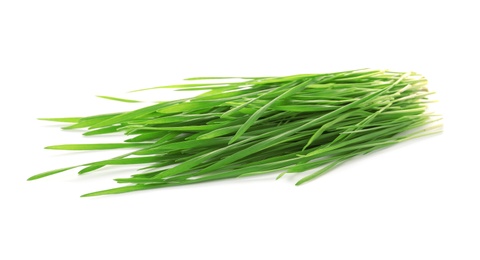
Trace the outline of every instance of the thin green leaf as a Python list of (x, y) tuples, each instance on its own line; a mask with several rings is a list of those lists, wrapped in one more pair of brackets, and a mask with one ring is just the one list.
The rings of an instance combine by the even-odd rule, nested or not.
[(125, 99), (116, 97), (106, 96), (99, 96), (101, 95), (97, 96), (97, 97), (110, 100), (122, 102), (131, 103), (138, 103), (142, 101), (133, 100), (129, 99)]
[(70, 167), (62, 168), (45, 172), (38, 174), (32, 176), (27, 179), (29, 181), (39, 179), (45, 177), (62, 172), (78, 167), (79, 166), (74, 166)]
[(58, 145), (48, 146), (44, 148), (46, 149), (61, 150), (96, 150), (113, 149), (128, 148), (132, 148), (146, 146), (152, 145), (149, 143), (102, 143), (100, 144), (70, 144)]
[(299, 180), (295, 185), (297, 185), (297, 186), (309, 181), (314, 180), (312, 179), (317, 178), (322, 175), (328, 172), (334, 168), (345, 162), (345, 160), (339, 160), (334, 162), (333, 162), (319, 170), (314, 173)]
[(274, 105), (276, 102), (282, 99), (287, 98), (292, 95), (306, 87), (306, 86), (312, 82), (312, 79), (309, 79), (304, 82), (298, 84), (295, 82), (292, 84), (287, 84), (286, 88), (291, 86), (292, 87), (279, 96), (275, 98), (271, 101), (258, 110), (251, 116), (249, 118), (240, 128), (236, 133), (229, 143), (230, 144), (234, 142), (254, 124), (270, 106)]
[(221, 86), (225, 86), (229, 83), (211, 83), (207, 84), (203, 83), (205, 84), (182, 84), (170, 85), (160, 86), (148, 88), (140, 89), (132, 91), (129, 92), (137, 92), (156, 89), (172, 88), (177, 89), (194, 87), (207, 86), (216, 87)]
[(121, 126), (110, 126), (112, 127), (107, 127), (99, 129), (97, 129), (89, 131), (83, 133), (83, 135), (88, 136), (99, 135), (103, 134), (116, 133), (118, 132), (118, 128)]
[(38, 120), (48, 121), (57, 122), (74, 123), (76, 123), (80, 121), (81, 117), (66, 117), (64, 118), (38, 118)]

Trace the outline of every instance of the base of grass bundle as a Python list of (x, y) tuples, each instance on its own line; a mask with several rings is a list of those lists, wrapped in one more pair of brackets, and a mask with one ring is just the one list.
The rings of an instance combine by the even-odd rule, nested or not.
[[(311, 174), (298, 180), (297, 185), (313, 180), (356, 156), (361, 155), (411, 139), (441, 131), (440, 125), (429, 126), (440, 118), (426, 110), (431, 93), (426, 88), (427, 80), (419, 74), (377, 70), (363, 69), (359, 70), (320, 74), (307, 74), (279, 77), (206, 77), (185, 79), (194, 83), (156, 87), (161, 88), (172, 88), (183, 91), (202, 90), (206, 92), (192, 98), (161, 102), (132, 111), (82, 117), (60, 118), (42, 118), (51, 121), (69, 123), (64, 129), (84, 129), (84, 136), (120, 133), (126, 136), (123, 143), (70, 144), (48, 146), (47, 149), (74, 150), (135, 149), (133, 151), (120, 156), (46, 172), (32, 176), (29, 181), (76, 168), (80, 168), (79, 175), (110, 165), (138, 165), (139, 171), (128, 177), (114, 180), (126, 186), (85, 194), (84, 196), (104, 195), (198, 183), (233, 178), (280, 172), (279, 179), (286, 174), (293, 174), (314, 170)], [(132, 100), (102, 96), (100, 97), (123, 102), (137, 102)]]

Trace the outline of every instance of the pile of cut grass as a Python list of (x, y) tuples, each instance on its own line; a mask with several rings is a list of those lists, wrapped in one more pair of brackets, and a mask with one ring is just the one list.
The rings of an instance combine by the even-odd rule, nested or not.
[[(156, 88), (174, 88), (180, 90), (207, 90), (203, 93), (192, 98), (161, 102), (133, 111), (83, 117), (61, 118), (42, 118), (45, 120), (70, 123), (65, 129), (84, 129), (85, 136), (123, 132), (128, 138), (122, 143), (72, 144), (48, 146), (47, 149), (71, 150), (94, 150), (132, 148), (136, 150), (113, 158), (46, 172), (32, 176), (29, 180), (37, 179), (75, 168), (82, 168), (78, 173), (83, 174), (110, 165), (137, 165), (142, 172), (115, 181), (128, 185), (107, 190), (89, 193), (82, 196), (94, 196), (198, 183), (223, 179), (281, 172), (280, 176), (316, 169), (313, 173), (297, 181), (298, 186), (327, 172), (354, 157), (387, 147), (400, 142), (441, 131), (437, 125), (429, 128), (425, 126), (440, 119), (427, 111), (428, 96), (433, 94), (426, 89), (427, 80), (419, 74), (377, 70), (359, 70), (320, 74), (307, 74), (279, 77), (211, 77), (186, 79), (198, 83), (164, 86)], [(231, 83), (203, 83), (203, 81), (218, 81), (232, 80)], [(102, 96), (113, 100), (131, 102), (135, 101)]]

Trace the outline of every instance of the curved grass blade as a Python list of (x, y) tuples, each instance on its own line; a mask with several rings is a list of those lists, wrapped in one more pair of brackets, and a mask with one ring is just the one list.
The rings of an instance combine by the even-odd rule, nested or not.
[(299, 180), (295, 185), (297, 186), (309, 181), (310, 181), (328, 172), (334, 168), (345, 162), (348, 159), (340, 159), (334, 162), (333, 162), (314, 173)]
[(76, 123), (80, 121), (81, 117), (66, 117), (64, 118), (38, 118), (38, 120), (47, 121), (57, 122), (68, 123)]
[(259, 109), (251, 116), (249, 118), (240, 128), (232, 138), (229, 143), (230, 145), (234, 142), (252, 126), (262, 115), (269, 107), (273, 105), (277, 102), (282, 99), (287, 98), (292, 95), (306, 87), (306, 86), (312, 82), (312, 79), (309, 79), (302, 83), (299, 83), (295, 82), (287, 84), (285, 87), (286, 88), (292, 87), (285, 92), (279, 96), (275, 98), (265, 105)]
[(33, 180), (39, 179), (45, 177), (66, 171), (72, 169), (79, 167), (80, 166), (74, 166), (70, 167), (62, 168), (45, 172), (38, 174), (32, 176), (27, 179), (28, 181)]
[(116, 97), (108, 96), (98, 95), (97, 97), (110, 100), (122, 102), (131, 103), (137, 103), (142, 102), (137, 100), (125, 99)]
[(180, 101), (172, 101), (170, 102), (166, 102), (157, 104), (139, 109), (129, 112), (122, 113), (104, 120), (100, 120), (100, 121), (90, 126), (91, 129), (99, 128), (113, 125), (144, 116), (154, 112), (159, 109), (170, 105), (178, 102)]
[(89, 131), (83, 133), (83, 135), (88, 136), (98, 135), (105, 134), (113, 133), (117, 133), (120, 126), (110, 126), (112, 127), (107, 127), (99, 129), (97, 129)]
[(117, 194), (135, 191), (150, 189), (163, 187), (166, 185), (160, 184), (158, 185), (134, 185), (121, 187), (104, 190), (85, 194), (81, 195), (81, 197), (89, 197), (105, 195)]
[(46, 149), (61, 150), (100, 150), (111, 149), (132, 148), (147, 146), (151, 146), (151, 143), (102, 143), (100, 144), (70, 144), (58, 145), (48, 146), (44, 148)]
[(136, 92), (144, 91), (148, 90), (159, 89), (171, 88), (178, 89), (188, 88), (195, 87), (213, 87), (211, 88), (222, 86), (226, 86), (230, 83), (212, 83), (206, 84), (207, 83), (200, 84), (202, 83), (198, 84), (182, 84), (170, 85), (160, 86), (148, 88), (141, 89), (130, 91), (131, 93)]

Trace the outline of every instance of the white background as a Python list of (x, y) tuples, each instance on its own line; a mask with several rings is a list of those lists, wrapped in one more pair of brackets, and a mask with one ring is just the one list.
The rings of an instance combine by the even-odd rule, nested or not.
[[(480, 259), (480, 184), (478, 127), (479, 71), (478, 9), (469, 1), (168, 1), (17, 1), (0, 1), (1, 178), (0, 191), (0, 259)], [(112, 178), (128, 175), (134, 168), (105, 170), (79, 177), (72, 171), (34, 182), (26, 182), (27, 177), (40, 172), (113, 155), (104, 152), (80, 153), (42, 150), (45, 145), (81, 142), (103, 142), (104, 138), (80, 138), (80, 132), (66, 132), (58, 129), (58, 125), (35, 121), (36, 117), (78, 116), (127, 110), (139, 107), (95, 98), (97, 94), (130, 97), (126, 92), (134, 89), (179, 82), (184, 77), (220, 75), (283, 75), (355, 69), (363, 67), (415, 71), (425, 74), (440, 101), (436, 109), (444, 115), (444, 134), (416, 140), (355, 160), (304, 186), (295, 187), (293, 179), (273, 180), (274, 176), (236, 180), (94, 198), (78, 198), (83, 193), (116, 186)], [(150, 100), (172, 99), (169, 92), (153, 91), (148, 93)]]

